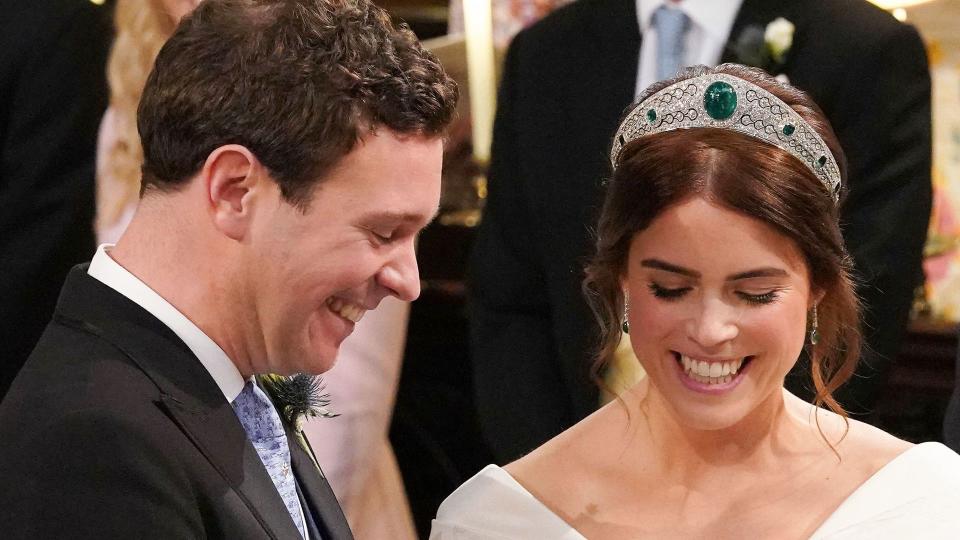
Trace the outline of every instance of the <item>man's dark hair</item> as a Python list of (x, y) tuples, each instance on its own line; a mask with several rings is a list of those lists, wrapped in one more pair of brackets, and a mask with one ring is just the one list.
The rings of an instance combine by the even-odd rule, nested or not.
[(227, 144), (238, 144), (250, 149), (269, 170), (287, 201), (305, 209), (316, 184), (352, 148), (364, 133), (382, 126), (400, 134), (439, 136), (453, 117), (459, 90), (431, 52), (424, 50), (407, 25), (393, 26), (387, 13), (367, 0), (206, 0), (184, 20), (161, 50), (146, 84), (138, 111), (138, 125), (144, 152), (142, 189), (175, 190), (197, 172), (214, 149)]

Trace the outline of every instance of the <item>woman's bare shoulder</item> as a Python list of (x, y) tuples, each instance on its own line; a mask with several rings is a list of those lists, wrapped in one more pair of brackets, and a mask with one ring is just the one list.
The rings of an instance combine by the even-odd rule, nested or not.
[(589, 449), (596, 430), (598, 412), (585, 419), (564, 431), (523, 457), (509, 464), (505, 468), (514, 478), (526, 485), (525, 480), (530, 479), (550, 478), (556, 476), (561, 476), (560, 471), (574, 472), (582, 468), (584, 464), (582, 458), (589, 455)]
[(829, 410), (814, 407), (800, 400), (799, 410), (806, 411), (806, 418), (810, 429), (831, 446), (840, 456), (842, 461), (861, 464), (864, 468), (876, 470), (914, 446), (914, 444), (896, 437), (874, 426), (858, 420), (842, 416)]
[(882, 462), (881, 466), (887, 463), (914, 446), (913, 443), (903, 440), (876, 427), (854, 419), (849, 419), (849, 429), (848, 434), (850, 450), (861, 458), (871, 457), (876, 461)]
[(591, 487), (602, 481), (609, 469), (617, 460), (616, 456), (629, 443), (629, 433), (635, 430), (625, 403), (615, 400), (518, 460), (506, 466), (505, 470), (531, 493), (550, 507), (560, 512), (565, 508), (577, 507), (578, 501), (571, 499), (571, 494), (577, 493), (584, 498), (584, 505), (591, 496)]

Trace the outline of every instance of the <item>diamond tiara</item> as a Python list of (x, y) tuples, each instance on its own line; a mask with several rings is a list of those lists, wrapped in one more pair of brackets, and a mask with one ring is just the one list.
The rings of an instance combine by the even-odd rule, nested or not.
[(662, 89), (635, 106), (621, 123), (615, 136), (610, 156), (612, 165), (616, 168), (621, 150), (627, 143), (644, 136), (676, 130), (708, 127), (733, 130), (772, 144), (794, 156), (807, 166), (828, 190), (834, 201), (838, 201), (841, 184), (839, 167), (828, 147), (819, 134), (788, 105), (768, 91), (742, 79), (724, 74), (708, 74), (679, 82)]

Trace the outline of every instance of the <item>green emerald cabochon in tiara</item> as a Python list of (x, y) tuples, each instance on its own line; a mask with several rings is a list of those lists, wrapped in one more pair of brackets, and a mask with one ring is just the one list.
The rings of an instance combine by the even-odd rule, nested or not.
[(722, 81), (718, 81), (709, 85), (704, 94), (704, 108), (709, 116), (717, 120), (724, 120), (732, 116), (737, 107), (737, 97), (736, 92), (730, 84)]

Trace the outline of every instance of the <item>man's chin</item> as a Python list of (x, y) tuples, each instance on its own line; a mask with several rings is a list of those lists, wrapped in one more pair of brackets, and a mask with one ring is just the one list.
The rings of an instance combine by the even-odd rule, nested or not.
[(303, 356), (302, 358), (309, 358), (301, 368), (299, 372), (312, 375), (321, 375), (327, 372), (333, 368), (337, 362), (339, 347), (333, 351), (326, 351), (320, 352), (312, 350), (312, 354)]
[(341, 349), (341, 345), (347, 336), (341, 336), (331, 335), (328, 328), (325, 328), (321, 325), (315, 326), (311, 325), (307, 330), (306, 340), (302, 349), (289, 357), (299, 359), (298, 372), (314, 375), (320, 375), (332, 369), (336, 363)]
[(279, 362), (272, 362), (268, 367), (270, 373), (278, 375), (291, 376), (296, 374), (321, 375), (332, 369), (337, 360), (339, 347), (332, 350), (326, 346), (322, 351), (316, 348), (304, 347), (304, 348), (284, 350), (281, 354), (284, 360)]

